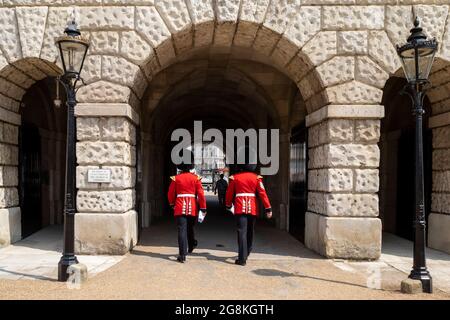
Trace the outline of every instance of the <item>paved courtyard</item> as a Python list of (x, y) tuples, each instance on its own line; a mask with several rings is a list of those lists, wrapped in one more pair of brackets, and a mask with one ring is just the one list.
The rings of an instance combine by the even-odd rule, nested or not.
[(56, 281), (56, 265), (60, 255), (61, 233), (57, 227), (49, 228), (12, 246), (0, 250), (0, 299), (6, 299), (219, 299), (450, 299), (450, 256), (433, 250), (428, 251), (429, 264), (435, 283), (435, 294), (406, 295), (399, 292), (400, 283), (407, 275), (411, 266), (411, 242), (386, 234), (382, 258), (375, 262), (354, 262), (324, 259), (307, 249), (293, 237), (264, 223), (257, 225), (255, 251), (250, 257), (246, 268), (233, 265), (236, 254), (234, 223), (233, 218), (218, 210), (215, 198), (209, 197), (210, 214), (204, 224), (197, 227), (197, 238), (200, 246), (188, 259), (186, 265), (175, 262), (177, 252), (176, 231), (173, 221), (162, 221), (143, 231), (139, 245), (124, 257), (98, 256), (79, 256), (79, 260), (87, 265), (90, 279), (78, 289), (69, 289), (66, 284)]

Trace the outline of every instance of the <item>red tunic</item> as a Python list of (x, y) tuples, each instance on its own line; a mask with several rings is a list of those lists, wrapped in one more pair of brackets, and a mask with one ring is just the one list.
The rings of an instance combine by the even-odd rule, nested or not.
[(271, 208), (270, 202), (267, 195), (262, 181), (262, 177), (252, 172), (242, 172), (230, 177), (229, 185), (227, 191), (225, 204), (229, 209), (234, 203), (234, 214), (248, 214), (256, 216), (258, 212), (256, 197), (257, 195), (262, 201), (263, 205), (266, 210)]
[(169, 204), (174, 207), (174, 215), (178, 216), (182, 215), (197, 216), (199, 208), (206, 210), (206, 201), (201, 181), (201, 177), (187, 171), (186, 173), (182, 173), (176, 176), (171, 177), (172, 181), (169, 187), (168, 196)]

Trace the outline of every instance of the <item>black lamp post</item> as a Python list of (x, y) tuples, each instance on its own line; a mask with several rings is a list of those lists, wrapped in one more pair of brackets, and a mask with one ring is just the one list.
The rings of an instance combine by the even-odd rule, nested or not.
[(416, 17), (411, 33), (407, 40), (407, 43), (401, 46), (397, 46), (397, 52), (401, 60), (408, 83), (405, 87), (405, 91), (410, 97), (413, 103), (413, 113), (415, 116), (415, 135), (416, 139), (415, 156), (415, 226), (414, 257), (413, 268), (409, 276), (412, 279), (420, 280), (422, 283), (423, 292), (432, 293), (432, 278), (426, 266), (425, 249), (426, 227), (424, 200), (424, 176), (423, 153), (423, 116), (424, 112), (423, 105), (426, 87), (429, 83), (428, 78), (438, 46), (436, 39), (428, 39), (423, 30), (419, 25), (419, 19)]
[(65, 89), (67, 96), (67, 135), (66, 158), (66, 175), (65, 179), (66, 183), (65, 190), (64, 215), (64, 238), (63, 253), (58, 265), (58, 281), (67, 281), (69, 276), (67, 270), (70, 265), (79, 263), (74, 252), (74, 222), (76, 210), (76, 129), (74, 110), (76, 103), (76, 87), (79, 80), (81, 80), (80, 75), (89, 46), (89, 42), (83, 39), (75, 21), (71, 21), (64, 31), (65, 35), (56, 39), (56, 44), (60, 54), (64, 73), (60, 78), (60, 82)]

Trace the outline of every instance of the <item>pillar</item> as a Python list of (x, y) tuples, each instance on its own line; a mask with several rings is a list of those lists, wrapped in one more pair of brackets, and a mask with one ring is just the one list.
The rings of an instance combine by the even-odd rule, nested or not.
[(6, 109), (0, 106), (0, 247), (9, 245), (21, 239), (21, 213), (19, 205), (19, 199), (18, 186), (19, 182), (18, 175), (18, 137), (19, 127), (21, 120), (20, 115), (12, 111)]
[(432, 189), (431, 212), (428, 221), (428, 246), (435, 249), (450, 253), (450, 112), (448, 112), (429, 118), (429, 127), (432, 128), (433, 145), (432, 166)]
[(309, 159), (308, 166), (308, 210), (306, 214), (305, 229), (305, 246), (329, 258), (360, 259), (369, 260), (378, 259), (381, 251), (381, 222), (378, 216), (379, 212), (378, 203), (379, 174), (378, 170), (380, 153), (377, 145), (380, 134), (380, 119), (384, 114), (384, 106), (374, 105), (327, 105), (307, 116)]
[[(136, 127), (138, 123), (138, 116), (128, 104), (99, 104), (87, 103), (76, 106), (77, 126), (77, 212), (75, 222), (75, 246), (77, 254), (124, 254), (137, 243), (137, 214), (135, 210), (136, 153)], [(109, 169), (111, 173), (111, 179), (109, 183), (93, 183), (88, 181), (88, 172), (93, 169)]]

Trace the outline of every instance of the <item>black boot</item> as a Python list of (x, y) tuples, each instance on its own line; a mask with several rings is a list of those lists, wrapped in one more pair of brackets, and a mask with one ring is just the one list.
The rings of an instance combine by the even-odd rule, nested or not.
[(177, 258), (177, 261), (181, 263), (184, 263), (186, 261), (186, 257), (184, 256), (179, 255)]
[(193, 247), (191, 247), (188, 249), (188, 253), (192, 253), (195, 248), (196, 248), (198, 244), (197, 240), (194, 240)]
[(235, 262), (236, 266), (237, 265), (245, 266), (246, 265), (246, 261), (242, 261), (238, 259), (236, 259)]

